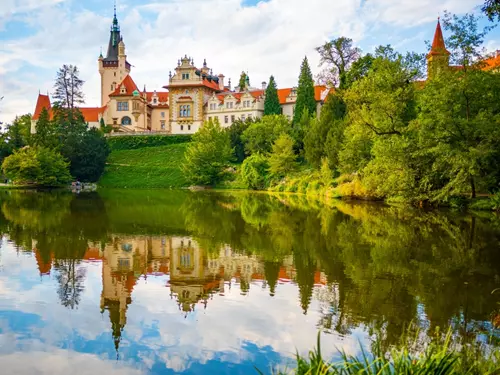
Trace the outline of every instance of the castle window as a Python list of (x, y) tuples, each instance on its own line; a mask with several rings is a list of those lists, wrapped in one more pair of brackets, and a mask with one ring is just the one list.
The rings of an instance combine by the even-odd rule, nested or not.
[(126, 116), (124, 116), (121, 120), (121, 125), (130, 125), (132, 124), (131, 119), (130, 117)]
[(189, 78), (189, 73), (182, 73), (182, 79), (184, 80), (188, 80)]
[(231, 109), (233, 108), (233, 102), (230, 102), (226, 103), (226, 108)]
[(242, 121), (245, 121), (245, 115), (242, 115), (241, 118)]
[(182, 125), (180, 125), (180, 130), (183, 131), (184, 130), (184, 126)]
[(188, 130), (191, 130), (191, 125), (188, 125)]
[(191, 105), (187, 104), (185, 105), (181, 105), (179, 108), (179, 117), (191, 117)]
[(157, 98), (153, 99), (153, 104), (157, 104), (157, 99), (155, 99)]
[(161, 130), (165, 130), (165, 127), (166, 123), (163, 119), (161, 122), (160, 120), (161, 126)]
[(165, 112), (161, 112), (161, 118), (165, 118)]
[(224, 121), (226, 124), (230, 121), (228, 121), (228, 116), (226, 116), (224, 117)]
[(116, 77), (116, 72), (114, 72), (114, 76)]
[(118, 101), (117, 104), (117, 111), (128, 111), (129, 109), (129, 105), (128, 101)]
[(235, 120), (235, 115), (231, 115), (231, 122), (232, 124)]

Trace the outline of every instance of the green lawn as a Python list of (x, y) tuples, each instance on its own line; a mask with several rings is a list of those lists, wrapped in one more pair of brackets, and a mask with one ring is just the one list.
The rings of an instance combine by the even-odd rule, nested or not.
[(181, 169), (184, 158), (184, 153), (189, 143), (182, 143), (165, 146), (151, 147), (129, 150), (120, 150), (112, 151), (108, 159), (106, 169), (104, 174), (99, 181), (99, 186), (103, 187), (124, 188), (175, 188), (188, 186), (184, 178)]

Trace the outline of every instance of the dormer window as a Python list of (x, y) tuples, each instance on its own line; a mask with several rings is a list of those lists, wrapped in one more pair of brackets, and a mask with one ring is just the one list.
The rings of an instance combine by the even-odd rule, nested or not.
[(291, 93), (292, 96), (296, 96), (297, 94), (297, 89), (296, 88), (292, 88)]
[(120, 89), (120, 93), (122, 94), (126, 94), (127, 93), (126, 88), (123, 84)]
[(153, 104), (157, 104), (157, 102), (158, 102), (156, 98), (153, 99)]
[(233, 102), (227, 102), (226, 104), (226, 108), (231, 109), (233, 108)]
[(189, 80), (189, 73), (182, 73), (182, 79), (185, 80)]

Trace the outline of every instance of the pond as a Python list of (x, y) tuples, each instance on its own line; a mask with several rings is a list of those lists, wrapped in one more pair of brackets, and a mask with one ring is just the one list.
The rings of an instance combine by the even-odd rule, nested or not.
[(268, 374), (272, 366), (293, 367), (295, 352), (305, 354), (315, 346), (320, 331), (323, 356), (335, 356), (339, 348), (353, 355), (360, 353), (360, 345), (369, 348), (375, 339), (384, 349), (398, 343), (408, 324), (419, 328), (421, 338), (430, 337), (437, 327), (452, 327), (454, 341), (499, 345), (500, 293), (491, 293), (500, 286), (500, 219), (491, 214), (428, 211), (365, 203), (333, 202), (328, 206), (300, 196), (213, 192), (102, 190), (92, 193), (0, 191), (0, 365), (7, 373), (80, 374), (257, 374), (255, 367)]

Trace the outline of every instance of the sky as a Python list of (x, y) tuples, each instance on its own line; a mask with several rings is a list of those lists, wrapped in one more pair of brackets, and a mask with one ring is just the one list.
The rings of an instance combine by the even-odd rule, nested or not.
[[(314, 48), (339, 36), (349, 36), (365, 53), (373, 51), (376, 46), (390, 44), (400, 51), (426, 52), (425, 40), (432, 40), (437, 17), (446, 10), (458, 14), (478, 12), (483, 0), (181, 0), (116, 0), (118, 18), (126, 47), (129, 62), (133, 65), (131, 75), (141, 90), (145, 84), (148, 91), (159, 90), (168, 83), (169, 71), (174, 71), (178, 59), (186, 54), (194, 59), (195, 65), (201, 66), (205, 57), (214, 74), (223, 74), (236, 84), (242, 70), (248, 71), (252, 86), (258, 87), (273, 74), (280, 88), (297, 85), (301, 61), (307, 56), (314, 74), (319, 73), (319, 56)], [(9, 123), (18, 115), (33, 113), (38, 93), (51, 93), (58, 68), (65, 64), (76, 64), (84, 81), (85, 106), (100, 106), (100, 78), (96, 62), (101, 48), (106, 52), (113, 12), (114, 0), (0, 0), (0, 99), (0, 122)], [(500, 48), (500, 27), (488, 34), (485, 46), (490, 52)]]

